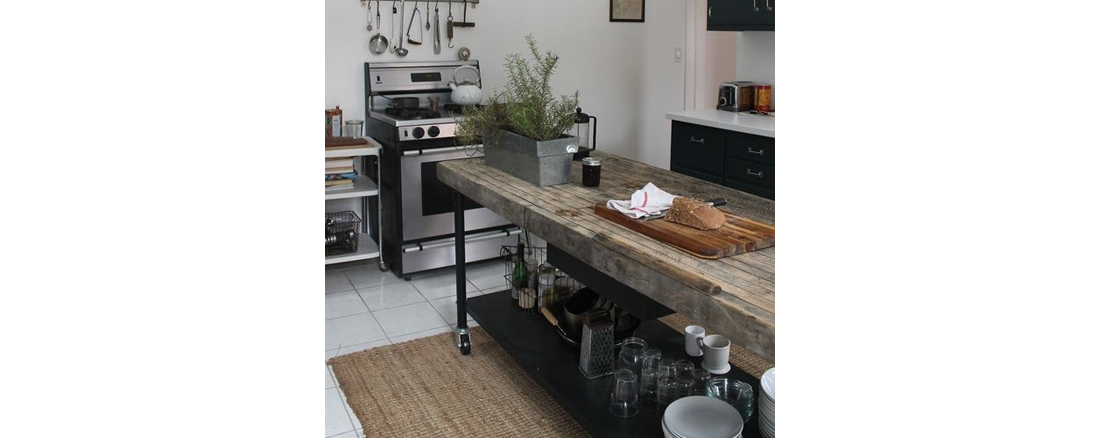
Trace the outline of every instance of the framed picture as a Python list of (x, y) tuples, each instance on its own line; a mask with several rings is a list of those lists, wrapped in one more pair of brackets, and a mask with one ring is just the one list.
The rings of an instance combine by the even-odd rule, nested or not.
[(644, 22), (645, 0), (609, 0), (610, 4), (610, 22)]

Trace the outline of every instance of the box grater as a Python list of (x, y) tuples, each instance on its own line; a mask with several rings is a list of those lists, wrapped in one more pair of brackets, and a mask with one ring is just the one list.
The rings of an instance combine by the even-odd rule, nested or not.
[(582, 331), (579, 367), (587, 379), (592, 379), (611, 374), (615, 367), (614, 344), (614, 326), (606, 311), (595, 311), (585, 316)]

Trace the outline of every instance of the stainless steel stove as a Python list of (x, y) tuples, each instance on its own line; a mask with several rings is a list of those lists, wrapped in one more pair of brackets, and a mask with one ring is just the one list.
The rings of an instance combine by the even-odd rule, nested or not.
[[(475, 59), (470, 61), (365, 63), (365, 91), (368, 110), (366, 132), (383, 147), (381, 176), (373, 175), (383, 193), (382, 223), (382, 256), (396, 275), (408, 278), (409, 274), (454, 265), (454, 228), (451, 189), (436, 178), (435, 166), (441, 161), (477, 157), (456, 143), (456, 125), (462, 116), (462, 106), (451, 103), (449, 83), (456, 68), (465, 65), (479, 66)], [(464, 207), (466, 235), (466, 262), (499, 257), (501, 245), (513, 245), (520, 228), (470, 200)], [(429, 99), (435, 99), (437, 104), (434, 110), (429, 107)], [(413, 97), (419, 105), (408, 107)]]

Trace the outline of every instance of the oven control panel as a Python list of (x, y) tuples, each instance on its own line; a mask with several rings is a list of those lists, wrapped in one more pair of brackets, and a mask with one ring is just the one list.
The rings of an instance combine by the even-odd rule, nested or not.
[(430, 125), (404, 126), (398, 127), (398, 141), (408, 141), (425, 140), (443, 138), (450, 138), (455, 137), (455, 131), (456, 129), (454, 124), (444, 124), (440, 125)]

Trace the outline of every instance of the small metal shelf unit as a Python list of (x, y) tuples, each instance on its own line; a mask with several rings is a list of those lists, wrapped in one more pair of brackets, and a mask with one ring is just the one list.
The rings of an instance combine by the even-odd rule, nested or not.
[[(383, 271), (388, 270), (382, 257), (380, 249), (382, 238), (382, 227), (381, 214), (377, 214), (375, 218), (368, 218), (369, 212), (368, 203), (371, 197), (376, 197), (380, 209), (381, 203), (381, 194), (376, 183), (363, 172), (369, 161), (365, 158), (371, 156), (376, 157), (375, 164), (380, 166), (382, 149), (380, 145), (370, 137), (366, 137), (369, 144), (354, 148), (342, 149), (326, 149), (324, 158), (352, 157), (356, 159), (356, 167), (360, 176), (354, 179), (354, 188), (350, 189), (325, 193), (326, 207), (326, 214), (347, 209), (348, 201), (341, 200), (357, 199), (362, 202), (354, 209), (362, 219), (362, 228), (359, 233), (359, 239), (357, 251), (345, 254), (325, 256), (325, 265), (375, 258), (379, 259), (379, 268)], [(376, 226), (377, 243), (372, 239), (368, 221), (372, 221)], [(381, 175), (381, 167), (378, 171)]]

